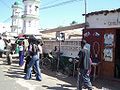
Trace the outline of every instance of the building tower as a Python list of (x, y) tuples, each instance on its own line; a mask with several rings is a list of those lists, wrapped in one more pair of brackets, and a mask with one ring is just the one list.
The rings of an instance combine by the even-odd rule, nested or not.
[(17, 35), (21, 33), (22, 33), (22, 28), (23, 24), (21, 16), (22, 14), (22, 8), (18, 2), (15, 2), (12, 6), (12, 10), (13, 10), (11, 18), (12, 20), (11, 31), (12, 33), (16, 33)]
[(38, 34), (39, 32), (39, 6), (40, 0), (23, 0), (24, 8), (24, 14), (22, 15), (23, 21), (23, 33), (26, 34)]

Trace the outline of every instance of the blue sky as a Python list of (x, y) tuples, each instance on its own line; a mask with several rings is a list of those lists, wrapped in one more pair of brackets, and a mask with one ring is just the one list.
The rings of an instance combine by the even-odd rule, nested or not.
[[(61, 26), (71, 25), (69, 24), (73, 21), (76, 21), (78, 23), (83, 23), (84, 21), (84, 16), (81, 15), (84, 13), (84, 0), (76, 0), (76, 1), (63, 5), (60, 6), (47, 9), (40, 9), (40, 28), (53, 28)], [(93, 12), (95, 11), (106, 10), (110, 10), (120, 8), (120, 0), (86, 0), (87, 2), (87, 13)], [(0, 12), (1, 10), (0, 17), (0, 22), (10, 23), (11, 21), (10, 17), (12, 14), (12, 9), (11, 7), (14, 2), (18, 0), (0, 0)], [(45, 6), (50, 6), (55, 4), (67, 1), (70, 1), (68, 0), (40, 0), (40, 8), (47, 7)]]

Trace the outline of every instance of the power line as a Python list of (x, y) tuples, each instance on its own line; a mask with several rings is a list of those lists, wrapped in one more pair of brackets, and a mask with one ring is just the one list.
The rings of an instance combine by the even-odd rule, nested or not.
[[(64, 5), (70, 3), (77, 1), (79, 1), (77, 0), (71, 0), (67, 1), (59, 3), (52, 5), (41, 8), (39, 9), (42, 10), (47, 9), (55, 7)], [(4, 21), (2, 22), (7, 22), (10, 18), (11, 17), (8, 18)], [(0, 0), (0, 1), (1, 1), (2, 0)], [(82, 0), (79, 0), (80, 1)]]
[(4, 23), (10, 20), (12, 18), (10, 17), (5, 20), (2, 22)]
[(54, 3), (60, 0), (54, 0), (52, 1), (47, 3), (42, 6), (44, 6), (48, 5), (52, 3)]
[(6, 7), (10, 9), (10, 7), (2, 0), (0, 0), (0, 2), (4, 4)]
[(40, 9), (40, 10), (47, 9), (55, 7), (64, 5), (70, 3), (77, 1), (79, 0), (70, 0), (68, 1), (67, 1), (59, 3), (52, 5), (41, 8)]

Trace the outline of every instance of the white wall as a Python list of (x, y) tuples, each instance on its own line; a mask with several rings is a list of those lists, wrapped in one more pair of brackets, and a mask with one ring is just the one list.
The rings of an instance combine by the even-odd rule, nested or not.
[(24, 14), (25, 18), (23, 18), (24, 20), (23, 28), (23, 32), (26, 34), (38, 34), (39, 32), (38, 28), (39, 30), (39, 0), (27, 0), (25, 1), (24, 2)]
[[(28, 3), (25, 3), (25, 10), (24, 14), (31, 14), (37, 16), (39, 16), (39, 7), (38, 7), (39, 5), (33, 2), (34, 3), (30, 2), (26, 2)], [(38, 8), (35, 7), (37, 6)], [(35, 12), (35, 10), (36, 10), (36, 11)]]
[(120, 11), (119, 13), (117, 12), (113, 13), (108, 13), (107, 15), (103, 15), (106, 13), (95, 15), (91, 15), (88, 17), (87, 18), (87, 22), (89, 23), (89, 27), (87, 28), (109, 28), (120, 27)]
[[(24, 28), (25, 33), (28, 34), (35, 34), (39, 32), (38, 27), (39, 27), (38, 24), (38, 20), (26, 20), (23, 28)], [(25, 24), (26, 24), (26, 25), (25, 26)]]
[[(78, 53), (80, 49), (80, 40), (75, 40), (77, 41), (73, 40), (67, 40), (69, 41), (65, 40), (64, 42), (61, 42), (60, 48), (60, 52), (63, 53), (62, 56), (73, 57), (73, 58), (78, 57)], [(48, 41), (44, 41), (43, 51), (46, 53), (50, 53), (54, 48), (56, 45), (59, 51), (59, 42), (58, 42), (54, 40), (55, 41), (49, 40)]]
[[(12, 9), (13, 9), (13, 13), (12, 13), (12, 25), (13, 27), (11, 28), (11, 32), (19, 34), (19, 33), (22, 33), (22, 29), (23, 29), (23, 20), (21, 19), (21, 16), (24, 13), (22, 12), (22, 8), (19, 6), (18, 5), (13, 5)], [(17, 27), (14, 27), (14, 26), (17, 26)], [(17, 27), (19, 27), (17, 28)]]

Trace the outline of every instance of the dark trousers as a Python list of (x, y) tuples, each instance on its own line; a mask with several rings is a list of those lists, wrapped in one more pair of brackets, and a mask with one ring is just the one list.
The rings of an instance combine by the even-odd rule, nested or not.
[[(24, 69), (24, 73), (26, 73), (28, 68), (29, 63), (31, 59), (31, 58), (28, 54), (28, 57), (27, 55), (25, 59), (26, 61)], [(34, 66), (32, 69), (32, 73), (35, 73)]]
[(78, 84), (77, 88), (78, 90), (82, 90), (82, 86), (84, 85), (89, 89), (87, 90), (92, 90), (92, 85), (90, 81), (90, 76), (89, 78), (88, 70), (80, 69), (78, 76), (78, 79), (77, 84)]
[(31, 56), (26, 56), (25, 60), (26, 60), (25, 64), (24, 73), (28, 72), (27, 71), (27, 68), (31, 58), (29, 57)]
[(2, 58), (2, 56), (3, 52), (0, 52), (0, 58)]
[(8, 65), (11, 65), (12, 61), (12, 58), (10, 54), (7, 54), (7, 61)]
[(19, 64), (21, 67), (24, 63), (24, 51), (19, 51)]

